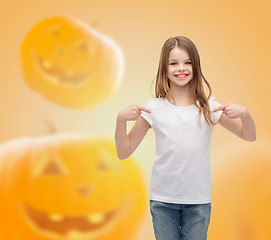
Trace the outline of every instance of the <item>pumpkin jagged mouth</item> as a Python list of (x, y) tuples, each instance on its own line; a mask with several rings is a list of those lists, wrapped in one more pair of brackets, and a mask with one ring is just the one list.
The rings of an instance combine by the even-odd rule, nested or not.
[(32, 52), (33, 62), (34, 62), (36, 67), (42, 76), (46, 79), (55, 84), (61, 84), (65, 85), (69, 87), (74, 87), (82, 84), (90, 79), (90, 74), (76, 74), (70, 71), (65, 71), (61, 69), (54, 66), (54, 64), (47, 60), (46, 60), (39, 55), (33, 48)]
[(84, 216), (67, 216), (56, 214), (49, 213), (42, 211), (36, 209), (26, 204), (21, 203), (20, 207), (31, 226), (40, 233), (42, 232), (46, 236), (62, 238), (72, 240), (97, 238), (99, 236), (104, 234), (115, 226), (119, 220), (127, 210), (131, 204), (132, 197), (130, 197), (118, 208), (105, 212), (98, 212), (94, 213)]

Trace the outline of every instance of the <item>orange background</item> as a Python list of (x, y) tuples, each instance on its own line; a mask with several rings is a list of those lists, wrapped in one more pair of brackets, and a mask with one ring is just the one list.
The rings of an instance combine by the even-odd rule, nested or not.
[[(176, 1), (83, 1), (65, 0), (27, 1), (2, 1), (0, 11), (1, 40), (0, 49), (1, 54), (0, 63), (1, 67), (0, 108), (2, 113), (0, 129), (0, 139), (1, 143), (11, 139), (27, 136), (41, 136), (48, 133), (48, 127), (44, 121), (50, 120), (59, 132), (92, 132), (114, 138), (116, 119), (117, 113), (130, 104), (145, 104), (149, 98), (154, 96), (154, 84), (150, 86), (157, 70), (160, 51), (165, 40), (172, 36), (183, 35), (191, 39), (197, 47), (200, 55), (203, 74), (212, 86), (213, 94), (217, 101), (223, 104), (230, 102), (246, 106), (254, 119), (257, 131), (257, 141), (252, 143), (244, 141), (218, 125), (214, 129), (211, 152), (213, 180), (213, 184), (227, 164), (233, 164), (244, 157), (247, 152), (264, 153), (271, 159), (271, 155), (269, 150), (271, 141), (270, 107), (271, 97), (270, 93), (271, 83), (270, 79), (271, 5), (269, 1), (199, 1)], [(108, 35), (119, 45), (123, 52), (125, 60), (125, 69), (121, 86), (118, 91), (110, 99), (91, 109), (83, 110), (76, 110), (57, 105), (30, 89), (23, 80), (20, 65), (19, 57), (21, 45), (25, 36), (35, 23), (53, 15), (69, 15), (91, 24), (95, 23), (96, 30)], [(137, 160), (146, 178), (146, 182), (148, 186), (155, 152), (155, 136), (152, 129), (147, 135), (133, 155)], [(136, 239), (154, 239), (150, 214), (148, 212)], [(210, 232), (215, 223), (211, 219)], [(133, 126), (134, 122), (128, 122), (129, 129)], [(215, 207), (213, 211), (221, 211)]]

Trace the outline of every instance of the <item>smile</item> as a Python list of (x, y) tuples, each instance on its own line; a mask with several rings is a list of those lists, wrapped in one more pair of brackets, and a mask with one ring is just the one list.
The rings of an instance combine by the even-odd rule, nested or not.
[(69, 87), (74, 87), (82, 84), (90, 79), (90, 74), (76, 74), (70, 71), (65, 71), (61, 69), (54, 66), (54, 64), (47, 60), (43, 59), (33, 48), (33, 58), (35, 65), (39, 72), (43, 77), (44, 78), (55, 84), (61, 84), (65, 85)]
[(42, 233), (46, 236), (49, 236), (53, 238), (64, 238), (68, 240), (89, 239), (93, 239), (105, 234), (106, 232), (115, 227), (115, 226), (119, 220), (123, 215), (130, 207), (133, 199), (130, 196), (125, 202), (121, 204), (121, 207), (110, 210), (106, 212), (99, 212), (91, 213), (87, 215), (83, 216), (70, 216), (45, 212), (34, 208), (26, 204), (20, 203), (20, 207), (32, 228), (33, 228), (40, 233)]
[(176, 78), (180, 79), (184, 79), (190, 75), (188, 74), (178, 74), (173, 76), (177, 77)]

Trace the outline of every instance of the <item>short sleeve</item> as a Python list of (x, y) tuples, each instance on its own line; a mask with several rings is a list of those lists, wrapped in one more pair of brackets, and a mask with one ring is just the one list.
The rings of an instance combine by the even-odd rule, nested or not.
[[(152, 129), (153, 124), (153, 120), (152, 113), (144, 112), (146, 111), (141, 111), (141, 115), (150, 125)], [(144, 105), (142, 106), (144, 107), (152, 111), (153, 111), (152, 104), (152, 99), (149, 99), (147, 103)]]
[[(218, 102), (216, 100), (214, 96), (211, 96), (209, 100), (209, 104), (210, 108), (211, 111), (216, 108), (222, 105), (223, 104), (221, 104)], [(213, 113), (212, 114), (213, 120), (216, 124), (218, 122), (223, 112), (223, 110), (218, 110), (220, 111), (217, 111)]]

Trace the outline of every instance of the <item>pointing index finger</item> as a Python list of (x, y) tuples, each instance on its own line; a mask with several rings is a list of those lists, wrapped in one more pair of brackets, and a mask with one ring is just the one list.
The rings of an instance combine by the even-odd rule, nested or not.
[(136, 106), (142, 111), (148, 112), (151, 113), (151, 110), (146, 108), (142, 106), (138, 106), (140, 105)]
[(218, 107), (213, 109), (212, 112), (215, 112), (220, 110), (224, 110), (227, 106), (228, 105), (222, 105)]

